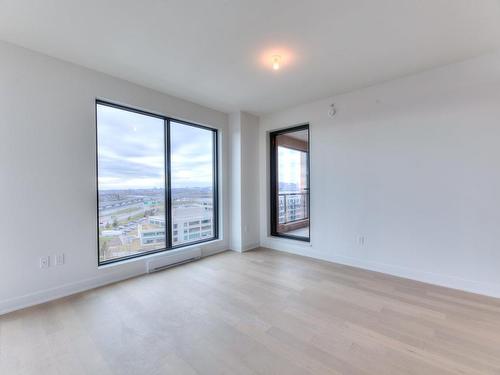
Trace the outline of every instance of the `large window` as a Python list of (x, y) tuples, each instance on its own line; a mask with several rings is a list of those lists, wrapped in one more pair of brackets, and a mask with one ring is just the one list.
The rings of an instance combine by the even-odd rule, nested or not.
[(307, 124), (306, 125), (278, 131), (270, 134), (271, 147), (270, 164), (271, 178), (271, 235), (306, 241), (310, 240), (310, 226), (309, 203), (310, 199), (309, 180), (309, 128)]
[(131, 109), (97, 100), (96, 105), (97, 139), (98, 233), (99, 265), (133, 257), (215, 239), (218, 235), (217, 194), (217, 130)]
[(215, 230), (214, 209), (214, 177), (216, 172), (214, 159), (215, 133), (204, 128), (189, 126), (178, 122), (170, 121), (171, 168), (172, 218), (172, 228), (176, 235), (173, 237), (172, 244), (176, 246), (195, 241), (203, 240), (214, 237)]

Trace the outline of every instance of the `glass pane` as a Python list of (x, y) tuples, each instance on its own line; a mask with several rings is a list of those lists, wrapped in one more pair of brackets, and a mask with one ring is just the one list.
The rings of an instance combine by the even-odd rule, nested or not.
[(215, 238), (214, 195), (214, 131), (171, 121), (170, 126), (172, 203), (172, 231), (173, 235), (172, 242), (173, 246)]
[(278, 234), (308, 239), (309, 237), (309, 175), (308, 166), (309, 150), (308, 129), (303, 130), (292, 131), (276, 135), (274, 152), (276, 153), (276, 168), (275, 172), (276, 176), (275, 180), (277, 185), (275, 189), (277, 196), (275, 213), (277, 216), (275, 232)]
[(104, 105), (98, 103), (97, 109), (98, 175), (99, 221), (99, 257), (101, 262), (141, 253), (162, 249), (166, 247), (165, 220), (165, 183), (164, 120), (158, 118)]

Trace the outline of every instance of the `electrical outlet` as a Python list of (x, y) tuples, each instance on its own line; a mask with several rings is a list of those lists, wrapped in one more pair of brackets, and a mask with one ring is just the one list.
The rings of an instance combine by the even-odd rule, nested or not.
[(50, 264), (50, 257), (48, 256), (44, 256), (40, 257), (40, 268), (43, 269), (49, 268)]
[(65, 258), (64, 253), (60, 253), (62, 254), (56, 254), (54, 258), (55, 258), (55, 265), (59, 266), (64, 265), (65, 261)]

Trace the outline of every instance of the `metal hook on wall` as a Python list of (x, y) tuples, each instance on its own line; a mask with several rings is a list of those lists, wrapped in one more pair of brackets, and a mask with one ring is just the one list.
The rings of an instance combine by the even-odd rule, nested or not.
[(333, 118), (335, 115), (337, 111), (335, 107), (335, 105), (333, 102), (330, 106), (328, 113), (328, 116)]

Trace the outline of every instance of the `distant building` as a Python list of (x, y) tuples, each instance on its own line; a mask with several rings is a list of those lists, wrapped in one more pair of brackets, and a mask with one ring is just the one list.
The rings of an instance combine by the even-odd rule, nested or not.
[(150, 245), (165, 242), (165, 222), (163, 219), (163, 226), (155, 224), (148, 223), (144, 224), (139, 224), (138, 229), (138, 234), (140, 241), (141, 245)]
[(162, 204), (162, 202), (158, 200), (152, 199), (146, 199), (148, 200), (144, 200), (143, 203), (144, 207), (148, 208), (150, 207), (154, 207)]
[[(212, 237), (213, 235), (213, 213), (210, 206), (194, 206), (190, 207), (182, 206), (180, 207), (174, 207), (173, 211), (172, 244), (177, 245), (188, 242), (192, 242)], [(165, 220), (164, 216), (148, 216), (148, 224), (140, 224), (138, 227), (138, 235), (142, 245), (151, 245), (157, 243), (165, 242)]]
[(172, 241), (174, 245), (205, 239), (213, 236), (213, 211), (211, 206), (188, 206), (174, 207), (173, 212), (173, 236)]
[(120, 230), (102, 230), (101, 235), (105, 237), (118, 236), (122, 235), (122, 231)]
[(149, 224), (158, 226), (159, 227), (165, 227), (165, 217), (163, 216), (149, 216), (148, 219)]

